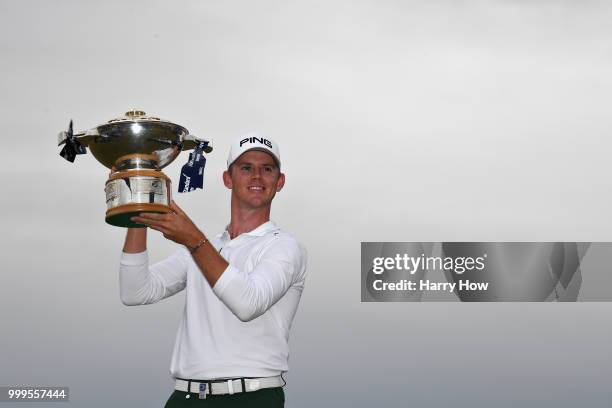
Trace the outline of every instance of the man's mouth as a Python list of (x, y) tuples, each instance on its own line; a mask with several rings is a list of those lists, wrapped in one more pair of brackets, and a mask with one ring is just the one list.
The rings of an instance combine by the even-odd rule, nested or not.
[(263, 187), (259, 186), (252, 186), (247, 188), (249, 189), (247, 190), (254, 191), (263, 191)]

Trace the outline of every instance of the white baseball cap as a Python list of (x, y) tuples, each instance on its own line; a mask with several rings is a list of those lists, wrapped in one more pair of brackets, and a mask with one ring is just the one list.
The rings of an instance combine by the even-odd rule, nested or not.
[(245, 152), (253, 150), (257, 150), (265, 152), (271, 155), (280, 169), (281, 164), (279, 148), (276, 142), (260, 135), (256, 132), (250, 132), (236, 139), (232, 142), (227, 162), (227, 167), (229, 168), (231, 164), (239, 158)]

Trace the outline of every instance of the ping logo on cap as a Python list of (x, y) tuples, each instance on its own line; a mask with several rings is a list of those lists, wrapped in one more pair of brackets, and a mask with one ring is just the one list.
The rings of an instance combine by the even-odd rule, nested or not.
[(253, 137), (249, 137), (241, 140), (239, 145), (242, 147), (242, 145), (248, 142), (249, 143), (254, 143), (259, 142), (257, 143), (263, 144), (269, 147), (270, 148), (272, 148), (272, 143), (268, 140), (264, 138)]

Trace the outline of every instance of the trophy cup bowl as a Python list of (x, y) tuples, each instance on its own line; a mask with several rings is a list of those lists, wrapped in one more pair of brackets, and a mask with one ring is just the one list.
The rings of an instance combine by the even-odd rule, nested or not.
[(96, 159), (111, 171), (105, 187), (107, 208), (106, 215), (106, 222), (112, 225), (122, 227), (145, 227), (130, 220), (141, 212), (167, 213), (172, 211), (169, 206), (171, 198), (171, 179), (160, 170), (172, 162), (182, 150), (194, 149), (199, 143), (204, 145), (203, 151), (207, 153), (213, 150), (208, 141), (189, 134), (187, 129), (174, 123), (146, 115), (144, 111), (133, 110), (128, 112), (122, 117), (117, 118), (84, 132), (72, 134), (72, 121), (68, 132), (61, 132), (58, 136), (58, 145), (66, 144), (60, 155), (70, 161), (74, 161), (75, 154), (84, 154), (87, 146)]

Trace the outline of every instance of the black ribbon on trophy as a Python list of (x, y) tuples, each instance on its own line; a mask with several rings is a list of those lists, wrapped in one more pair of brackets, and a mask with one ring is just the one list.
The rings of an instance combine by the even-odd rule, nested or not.
[(86, 153), (86, 149), (78, 140), (74, 135), (73, 130), (73, 122), (71, 119), (68, 130), (66, 134), (65, 144), (59, 155), (70, 162), (74, 162), (76, 155), (84, 154)]
[(193, 152), (190, 153), (188, 162), (182, 167), (179, 184), (178, 191), (180, 193), (190, 192), (199, 188), (203, 189), (203, 173), (206, 162), (204, 152), (208, 145), (208, 141), (199, 141)]

